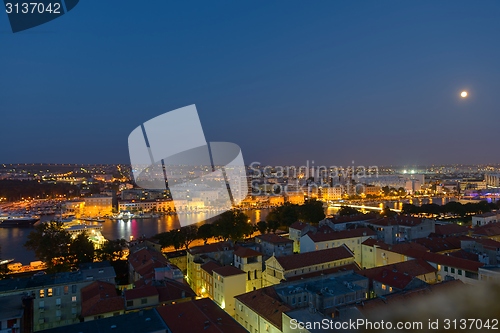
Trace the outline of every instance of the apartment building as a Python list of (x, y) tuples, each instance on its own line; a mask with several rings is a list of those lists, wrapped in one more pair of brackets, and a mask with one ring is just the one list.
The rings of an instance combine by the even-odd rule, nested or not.
[(213, 300), (230, 315), (234, 316), (234, 311), (235, 307), (234, 302), (234, 296), (246, 293), (246, 273), (240, 269), (233, 266), (225, 266), (221, 267), (213, 268)]
[(301, 237), (300, 246), (300, 253), (316, 251), (331, 248), (338, 247), (345, 244), (355, 256), (355, 261), (361, 266), (361, 244), (368, 239), (376, 237), (376, 233), (372, 230), (368, 228), (361, 228), (338, 231), (331, 230), (330, 228), (323, 228), (317, 232), (311, 231)]
[(246, 292), (262, 288), (263, 261), (262, 257), (262, 253), (259, 252), (247, 247), (238, 246), (234, 252), (234, 267), (238, 268), (246, 273)]
[(218, 243), (208, 244), (200, 246), (196, 246), (187, 250), (187, 275), (186, 279), (191, 288), (194, 290), (197, 295), (202, 295), (202, 277), (201, 266), (205, 263), (211, 260), (218, 262), (221, 265), (229, 265), (233, 263), (234, 245), (229, 242), (220, 242)]
[(330, 274), (288, 282), (239, 295), (235, 297), (235, 319), (251, 333), (267, 332), (278, 333), (291, 331), (289, 322), (294, 318), (299, 318), (301, 313), (306, 313), (310, 315), (320, 312), (330, 319), (334, 317), (338, 308), (350, 304), (363, 301), (367, 299), (369, 284), (369, 280), (365, 277), (355, 274), (351, 271)]
[(410, 241), (419, 238), (426, 237), (435, 232), (435, 221), (430, 219), (424, 219), (407, 216), (397, 216), (393, 217), (389, 217), (365, 222), (365, 225), (374, 228), (377, 234), (377, 238), (388, 244), (394, 244), (400, 242)]
[(38, 331), (55, 327), (68, 325), (79, 322), (82, 308), (81, 297), (81, 290), (90, 284), (95, 281), (103, 281), (115, 285), (115, 270), (107, 263), (83, 265), (79, 271), (62, 273), (50, 274), (25, 278), (0, 280), (0, 304), (4, 296), (19, 295), (28, 296), (32, 298), (33, 310), (33, 331)]
[(316, 229), (317, 228), (306, 223), (298, 221), (289, 226), (289, 234), (288, 238), (292, 240), (293, 242), (293, 253), (299, 253), (300, 251), (300, 240), (302, 236), (311, 231), (315, 231)]
[(299, 276), (334, 268), (340, 266), (347, 266), (355, 263), (354, 259), (354, 255), (347, 246), (343, 245), (338, 247), (317, 251), (277, 257), (273, 256), (265, 261), (265, 269), (264, 273), (263, 286), (269, 286), (278, 284), (290, 278), (295, 278)]
[(293, 254), (293, 240), (271, 233), (263, 234), (255, 237), (255, 242), (260, 246), (260, 252), (264, 255), (264, 259), (268, 258), (272, 256), (284, 256)]

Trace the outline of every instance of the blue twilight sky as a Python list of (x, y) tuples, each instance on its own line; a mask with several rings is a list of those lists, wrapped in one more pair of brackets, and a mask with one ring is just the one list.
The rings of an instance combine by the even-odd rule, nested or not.
[[(207, 141), (230, 141), (240, 145), (246, 162), (259, 161), (265, 164), (304, 164), (306, 160), (314, 160), (315, 164), (345, 165), (386, 165), (500, 162), (497, 149), (500, 93), (500, 1), (487, 1), (165, 1), (81, 0), (75, 9), (58, 19), (28, 31), (12, 34), (6, 13), (0, 12), (0, 163), (36, 162), (85, 163), (128, 162), (127, 135), (144, 121), (168, 111), (196, 103)], [(469, 92), (468, 99), (460, 99), (462, 89)]]

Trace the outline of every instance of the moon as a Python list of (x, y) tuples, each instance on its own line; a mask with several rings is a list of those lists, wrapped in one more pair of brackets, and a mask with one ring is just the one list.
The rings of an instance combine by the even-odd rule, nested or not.
[(462, 91), (460, 95), (461, 95), (462, 99), (463, 98), (467, 97), (468, 94), (467, 91)]

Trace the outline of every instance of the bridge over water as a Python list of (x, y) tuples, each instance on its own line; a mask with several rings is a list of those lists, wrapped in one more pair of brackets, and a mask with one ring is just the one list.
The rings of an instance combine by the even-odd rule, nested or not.
[[(382, 211), (382, 207), (376, 206), (357, 205), (349, 204), (343, 204), (335, 203), (333, 204), (329, 204), (329, 207), (339, 208), (343, 206), (352, 207), (350, 208), (369, 210), (378, 211)], [(401, 211), (402, 210), (398, 209), (389, 208), (393, 211), (400, 213)]]

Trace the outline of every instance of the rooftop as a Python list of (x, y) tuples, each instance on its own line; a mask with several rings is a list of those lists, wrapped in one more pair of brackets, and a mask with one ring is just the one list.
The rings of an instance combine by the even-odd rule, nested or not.
[(319, 276), (322, 276), (335, 273), (349, 271), (353, 271), (355, 272), (360, 270), (360, 268), (356, 263), (352, 263), (352, 264), (343, 265), (341, 266), (337, 266), (317, 271), (313, 271), (309, 273), (299, 275), (295, 276), (291, 276), (286, 279), (287, 282), (289, 282), (311, 278)]
[(495, 217), (497, 216), (497, 212), (496, 211), (494, 212), (488, 212), (480, 214), (474, 215), (473, 217), (485, 218), (490, 217)]
[(124, 291), (124, 296), (126, 300), (129, 300), (143, 298), (154, 296), (159, 294), (157, 290), (154, 286), (148, 285), (146, 285), (139, 288), (136, 288)]
[(211, 260), (200, 266), (201, 270), (202, 269), (211, 275), (212, 275), (213, 270), (216, 268), (221, 267), (221, 266), (218, 262)]
[(235, 298), (272, 324), (280, 330), (282, 329), (282, 313), (290, 310), (293, 308), (281, 301), (273, 287), (267, 287), (260, 289), (236, 296)]
[(359, 271), (358, 274), (362, 275), (370, 279), (399, 289), (403, 289), (416, 277), (427, 274), (436, 272), (437, 270), (427, 262), (421, 259), (411, 260), (394, 264), (383, 266), (373, 268)]
[(178, 300), (185, 298), (195, 298), (196, 296), (195, 292), (188, 285), (184, 283), (168, 279), (166, 279), (159, 282), (158, 281), (158, 285), (155, 285), (159, 295), (159, 302), (162, 303), (170, 302)]
[(474, 253), (466, 251), (462, 249), (460, 250), (448, 253), (449, 256), (465, 259), (474, 261), (478, 261), (478, 255)]
[(369, 213), (367, 214), (360, 214), (345, 216), (336, 216), (332, 218), (327, 218), (326, 220), (332, 223), (336, 224), (352, 222), (357, 222), (366, 221), (374, 219), (378, 216), (374, 213)]
[(292, 240), (288, 238), (279, 236), (273, 233), (266, 233), (268, 234), (264, 234), (254, 237), (257, 239), (261, 240), (262, 242), (266, 242), (274, 244), (280, 244), (293, 243), (293, 240)]
[(369, 222), (369, 223), (380, 226), (387, 226), (394, 225), (407, 226), (411, 226), (411, 227), (420, 225), (423, 221), (423, 219), (406, 215), (397, 215), (399, 216), (392, 217), (388, 217), (375, 220)]
[(361, 304), (356, 306), (361, 313), (368, 316), (372, 311), (381, 310), (387, 310), (386, 307), (388, 306), (401, 304), (402, 305), (407, 305), (407, 302), (429, 296), (433, 294), (451, 292), (455, 290), (455, 288), (460, 288), (465, 285), (459, 280), (451, 280), (432, 285), (428, 285), (424, 287), (407, 291), (403, 291), (387, 295), (382, 298), (377, 298), (365, 301)]
[(483, 236), (487, 237), (500, 236), (500, 222), (496, 222), (494, 223), (490, 223), (480, 227), (473, 229), (473, 236), (483, 237)]
[(435, 227), (435, 234), (441, 236), (445, 236), (463, 234), (467, 234), (469, 230), (467, 227), (452, 223), (448, 223), (450, 224), (436, 224)]
[(309, 226), (309, 224), (299, 221), (297, 221), (290, 225), (289, 228), (298, 230), (302, 230)]
[(116, 275), (113, 267), (109, 266), (109, 262), (106, 266), (100, 266), (96, 268), (81, 269), (81, 270), (74, 272), (68, 272), (51, 274), (21, 278), (13, 278), (0, 280), (0, 293), (5, 292), (9, 292), (13, 290), (20, 290), (33, 289), (47, 286), (74, 283), (79, 283), (88, 281), (115, 279)]
[(123, 297), (117, 295), (116, 288), (114, 284), (101, 281), (96, 281), (81, 289), (81, 295), (82, 309), (81, 313), (83, 317), (94, 316), (96, 315), (124, 310), (124, 301)]
[(410, 250), (405, 254), (409, 257), (422, 259), (428, 262), (439, 264), (450, 267), (467, 270), (468, 271), (477, 272), (480, 266), (481, 267), (485, 265), (479, 262), (460, 258), (443, 254), (434, 253), (415, 250)]
[(317, 294), (326, 293), (333, 296), (342, 295), (354, 291), (366, 289), (356, 283), (368, 282), (366, 278), (351, 271), (343, 273), (326, 275), (301, 281), (297, 281), (292, 283), (286, 283), (273, 286), (277, 294), (283, 299), (287, 297), (291, 293), (299, 291), (307, 291), (313, 294)]
[(439, 252), (457, 250), (461, 249), (461, 240), (471, 240), (473, 239), (466, 236), (460, 236), (458, 237), (429, 237), (416, 239), (413, 241), (419, 244), (430, 250), (430, 252), (435, 252), (433, 253)]
[(130, 253), (128, 260), (136, 272), (142, 276), (146, 275), (153, 272), (155, 268), (164, 267), (168, 265), (168, 259), (160, 252), (147, 248), (143, 248), (131, 254)]
[(325, 229), (323, 232), (309, 232), (301, 237), (308, 237), (315, 242), (320, 242), (336, 240), (354, 238), (366, 236), (376, 236), (376, 232), (369, 228), (357, 228), (355, 229), (351, 229), (339, 231), (334, 231), (330, 229), (329, 231)]
[(240, 269), (233, 266), (221, 266), (223, 267), (218, 267), (213, 269), (213, 273), (214, 272), (224, 277), (232, 276), (236, 275), (245, 274), (245, 272)]
[(238, 246), (235, 251), (234, 254), (235, 255), (242, 258), (253, 257), (258, 256), (262, 256), (262, 253), (259, 252), (250, 248), (241, 246)]
[(23, 301), (22, 303), (23, 294), (14, 295), (4, 296), (0, 298), (0, 322), (9, 320), (13, 319), (22, 318), (24, 311)]
[(384, 250), (402, 254), (406, 254), (409, 250), (430, 251), (426, 247), (417, 243), (413, 242), (400, 243), (391, 245), (381, 241), (370, 238), (363, 242), (362, 245), (370, 246), (380, 248)]
[(225, 251), (233, 250), (233, 246), (231, 243), (227, 242), (217, 242), (219, 243), (215, 243), (198, 246), (193, 247), (188, 249), (188, 252), (193, 255), (209, 253)]
[(45, 333), (128, 333), (135, 333), (139, 332), (144, 333), (166, 332), (166, 326), (158, 313), (154, 308), (150, 310), (146, 310), (128, 313), (123, 315), (110, 317), (97, 320), (89, 321), (67, 326), (63, 326), (51, 329), (39, 331)]
[(287, 256), (275, 257), (278, 262), (282, 267), (286, 271), (315, 265), (350, 258), (354, 259), (354, 254), (344, 245), (328, 249), (310, 252), (288, 255)]
[(213, 333), (223, 332), (232, 333), (242, 333), (247, 332), (244, 328), (229, 315), (211, 300), (207, 298), (195, 300), (157, 308), (158, 312), (172, 333), (200, 332)]
[(477, 239), (475, 240), (478, 244), (479, 242), (485, 248), (496, 250), (500, 249), (500, 242), (496, 241), (492, 239)]

